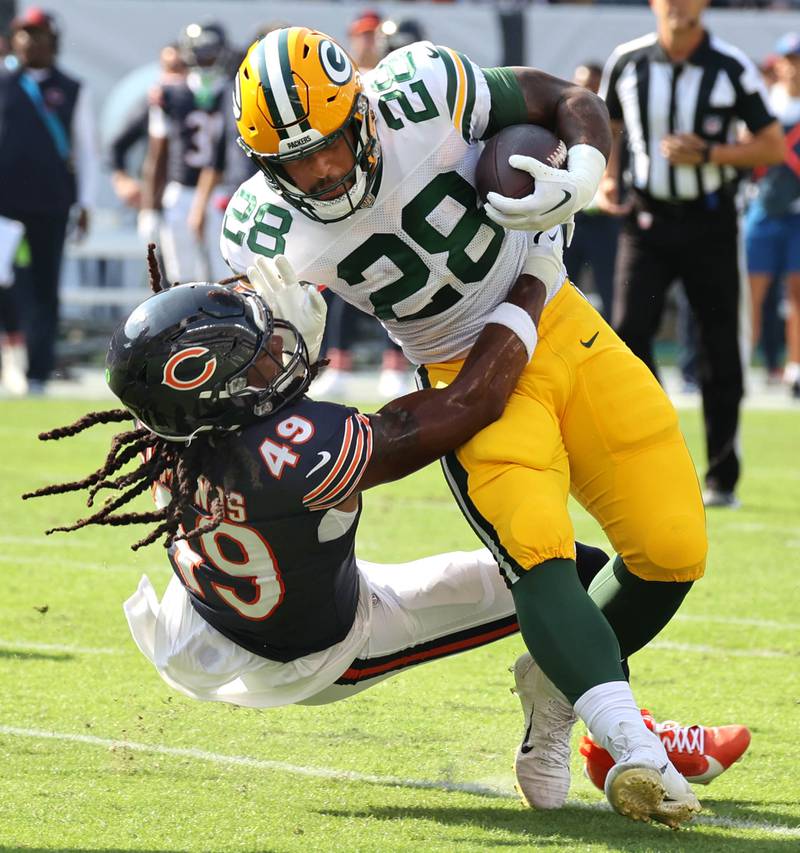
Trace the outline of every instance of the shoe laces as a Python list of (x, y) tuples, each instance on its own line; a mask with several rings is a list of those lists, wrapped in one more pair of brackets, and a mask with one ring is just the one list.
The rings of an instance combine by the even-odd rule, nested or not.
[(684, 753), (696, 753), (703, 754), (705, 749), (705, 730), (703, 726), (696, 724), (688, 726), (684, 726), (675, 721), (668, 720), (656, 724), (655, 730), (665, 747), (669, 751)]
[[(545, 763), (561, 766), (570, 759), (570, 734), (576, 718), (571, 706), (565, 706), (563, 702), (553, 697), (546, 700), (544, 711), (546, 725), (538, 727), (534, 726), (533, 745), (537, 752), (540, 759)], [(541, 703), (537, 702), (534, 707), (534, 717), (538, 716), (537, 711), (542, 714)]]

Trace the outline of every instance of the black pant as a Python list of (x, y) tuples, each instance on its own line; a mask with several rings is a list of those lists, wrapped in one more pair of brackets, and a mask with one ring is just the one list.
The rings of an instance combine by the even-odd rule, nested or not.
[(3, 211), (3, 215), (21, 222), (25, 228), (25, 237), (29, 245), (31, 261), (29, 268), (20, 271), (17, 286), (23, 327), (26, 337), (29, 364), (28, 379), (44, 382), (49, 378), (55, 364), (55, 346), (58, 328), (59, 299), (58, 292), (62, 257), (68, 219), (68, 211), (46, 214), (35, 214), (16, 211)]
[(571, 246), (564, 251), (564, 261), (572, 281), (585, 292), (589, 289), (583, 284), (587, 267), (591, 270), (595, 291), (602, 301), (602, 314), (607, 320), (612, 316), (614, 273), (620, 223), (617, 218), (603, 214), (592, 214), (578, 213), (575, 218), (576, 227)]
[(739, 313), (740, 279), (738, 256), (738, 226), (736, 210), (731, 199), (721, 196), (710, 209), (701, 203), (676, 205), (665, 204), (636, 196), (633, 210), (623, 225), (616, 265), (614, 326), (627, 345), (657, 374), (651, 344), (660, 324), (666, 291), (673, 280), (680, 278), (697, 321), (698, 347), (697, 377), (702, 391), (708, 461), (706, 485), (720, 490), (733, 491), (738, 480), (740, 465), (736, 447), (740, 403), (743, 393), (743, 374), (739, 338)]

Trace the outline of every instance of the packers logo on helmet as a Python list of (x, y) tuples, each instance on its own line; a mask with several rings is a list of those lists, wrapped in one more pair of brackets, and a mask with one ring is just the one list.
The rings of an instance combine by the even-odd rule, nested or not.
[[(238, 71), (233, 98), (233, 109), (240, 135), (239, 144), (262, 172), (271, 187), (291, 204), (312, 219), (325, 222), (337, 221), (370, 204), (373, 198), (371, 192), (379, 171), (380, 151), (374, 120), (356, 67), (344, 49), (327, 35), (301, 27), (291, 27), (273, 31), (251, 46)], [(353, 168), (338, 181), (312, 192), (305, 192), (290, 179), (284, 164), (302, 160), (335, 143), (344, 138), (353, 156)]]
[(340, 86), (344, 85), (351, 79), (353, 72), (352, 65), (347, 55), (336, 43), (326, 39), (321, 42), (319, 46), (320, 61), (323, 69), (333, 83)]

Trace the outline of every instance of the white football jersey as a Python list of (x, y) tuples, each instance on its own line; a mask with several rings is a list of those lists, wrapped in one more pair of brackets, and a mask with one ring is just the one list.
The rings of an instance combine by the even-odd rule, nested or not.
[(563, 233), (560, 227), (546, 233), (508, 231), (492, 222), (478, 205), (474, 174), (490, 112), (490, 92), (482, 71), (460, 53), (424, 41), (392, 53), (364, 78), (365, 91), (375, 115), (381, 150), (381, 171), (374, 187), (375, 203), (338, 222), (322, 223), (310, 219), (270, 189), (260, 172), (243, 184), (228, 205), (221, 238), (221, 253), (235, 273), (244, 273), (259, 255), (285, 254), (301, 279), (326, 286), (358, 308), (378, 318), (412, 363), (433, 363), (459, 357), (474, 343), (492, 309), (503, 301), (520, 272), (529, 251), (562, 255)]

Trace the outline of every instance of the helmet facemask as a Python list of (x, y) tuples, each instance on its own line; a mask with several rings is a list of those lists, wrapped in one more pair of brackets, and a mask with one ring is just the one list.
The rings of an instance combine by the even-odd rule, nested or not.
[[(361, 92), (354, 101), (350, 114), (339, 129), (325, 137), (321, 137), (290, 153), (267, 155), (256, 152), (240, 137), (238, 143), (263, 174), (271, 188), (290, 204), (315, 221), (326, 223), (337, 222), (350, 216), (360, 209), (372, 206), (374, 199), (373, 191), (379, 173), (380, 145), (375, 128), (374, 118), (365, 95)], [(292, 182), (282, 164), (292, 162), (299, 162), (337, 142), (340, 138), (344, 138), (353, 158), (353, 168), (339, 180), (311, 193), (304, 192)], [(345, 191), (333, 198), (323, 198), (343, 187)]]

